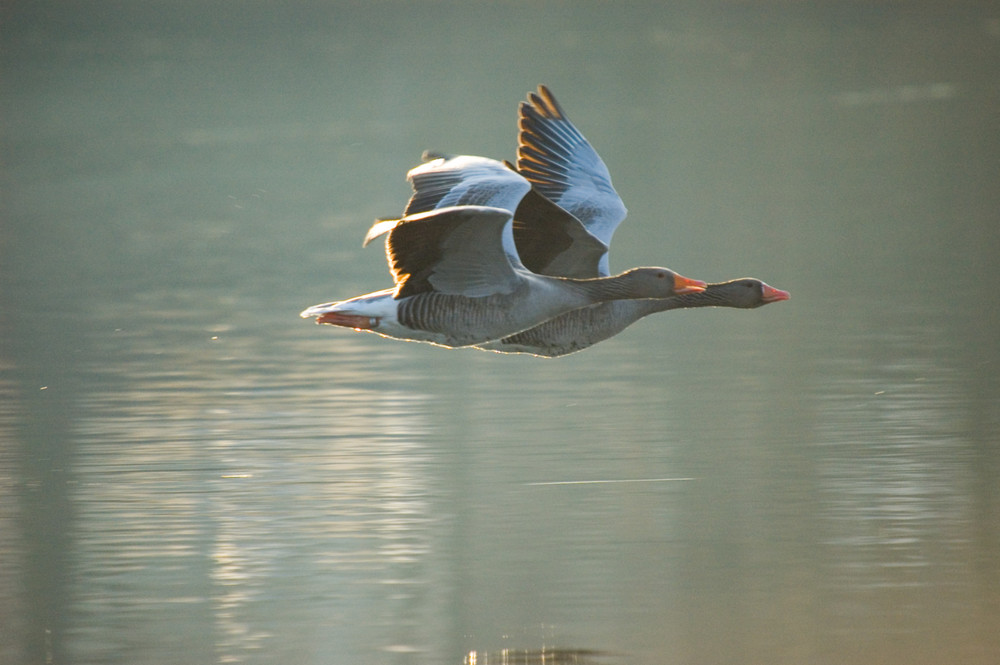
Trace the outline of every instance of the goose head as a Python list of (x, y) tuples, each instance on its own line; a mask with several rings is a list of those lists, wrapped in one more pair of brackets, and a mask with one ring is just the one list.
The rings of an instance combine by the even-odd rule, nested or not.
[(790, 299), (788, 292), (770, 286), (759, 279), (749, 278), (743, 278), (719, 284), (709, 284), (704, 296), (719, 300), (719, 304), (729, 307), (749, 309), (758, 307), (771, 303)]
[(667, 298), (679, 295), (704, 291), (706, 287), (706, 282), (684, 277), (669, 269), (656, 267), (644, 267), (629, 270), (619, 275), (617, 281), (630, 298)]

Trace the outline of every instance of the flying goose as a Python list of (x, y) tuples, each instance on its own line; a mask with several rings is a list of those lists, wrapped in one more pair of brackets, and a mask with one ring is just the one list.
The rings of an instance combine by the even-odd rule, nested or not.
[(665, 268), (636, 268), (615, 276), (598, 276), (582, 279), (534, 274), (523, 265), (514, 244), (510, 209), (481, 205), (448, 206), (375, 223), (365, 238), (365, 244), (386, 233), (386, 254), (395, 287), (345, 300), (317, 305), (304, 310), (300, 315), (323, 323), (373, 332), (389, 337), (453, 347), (474, 345), (514, 334), (567, 311), (599, 302), (631, 298), (662, 298), (702, 290), (705, 283), (685, 278)]

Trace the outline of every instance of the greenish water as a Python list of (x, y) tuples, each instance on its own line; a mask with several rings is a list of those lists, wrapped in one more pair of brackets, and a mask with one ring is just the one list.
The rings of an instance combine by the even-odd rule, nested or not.
[[(998, 15), (985, 9), (717, 4), (679, 8), (610, 3), (142, 3), (18, 4), (2, 12), (0, 300), (0, 661), (15, 663), (826, 663), (994, 663), (1000, 650), (1000, 462), (999, 301), (993, 272), (1000, 246)], [(557, 361), (448, 350), (311, 325), (296, 316), (303, 307), (388, 286), (383, 253), (359, 244), (373, 218), (399, 213), (409, 193), (403, 177), (424, 149), (513, 157), (517, 102), (545, 82), (605, 159), (631, 214), (614, 239), (612, 268), (661, 264), (709, 282), (749, 275), (791, 292), (792, 300), (751, 311), (677, 311), (649, 318), (593, 349)]]

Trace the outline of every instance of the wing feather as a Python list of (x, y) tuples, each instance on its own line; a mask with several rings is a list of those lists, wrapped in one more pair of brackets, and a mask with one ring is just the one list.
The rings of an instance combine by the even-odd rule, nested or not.
[(443, 208), (402, 218), (389, 231), (386, 243), (387, 260), (396, 285), (395, 299), (431, 291), (475, 297), (512, 292), (522, 281), (509, 257), (504, 235), (508, 235), (513, 213), (504, 209), (481, 206), (460, 206)]

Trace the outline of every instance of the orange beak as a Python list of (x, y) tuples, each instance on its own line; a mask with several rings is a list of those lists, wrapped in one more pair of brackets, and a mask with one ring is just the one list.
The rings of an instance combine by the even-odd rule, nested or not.
[(704, 291), (707, 285), (704, 281), (690, 279), (679, 275), (675, 275), (674, 282), (674, 290), (677, 295)]

